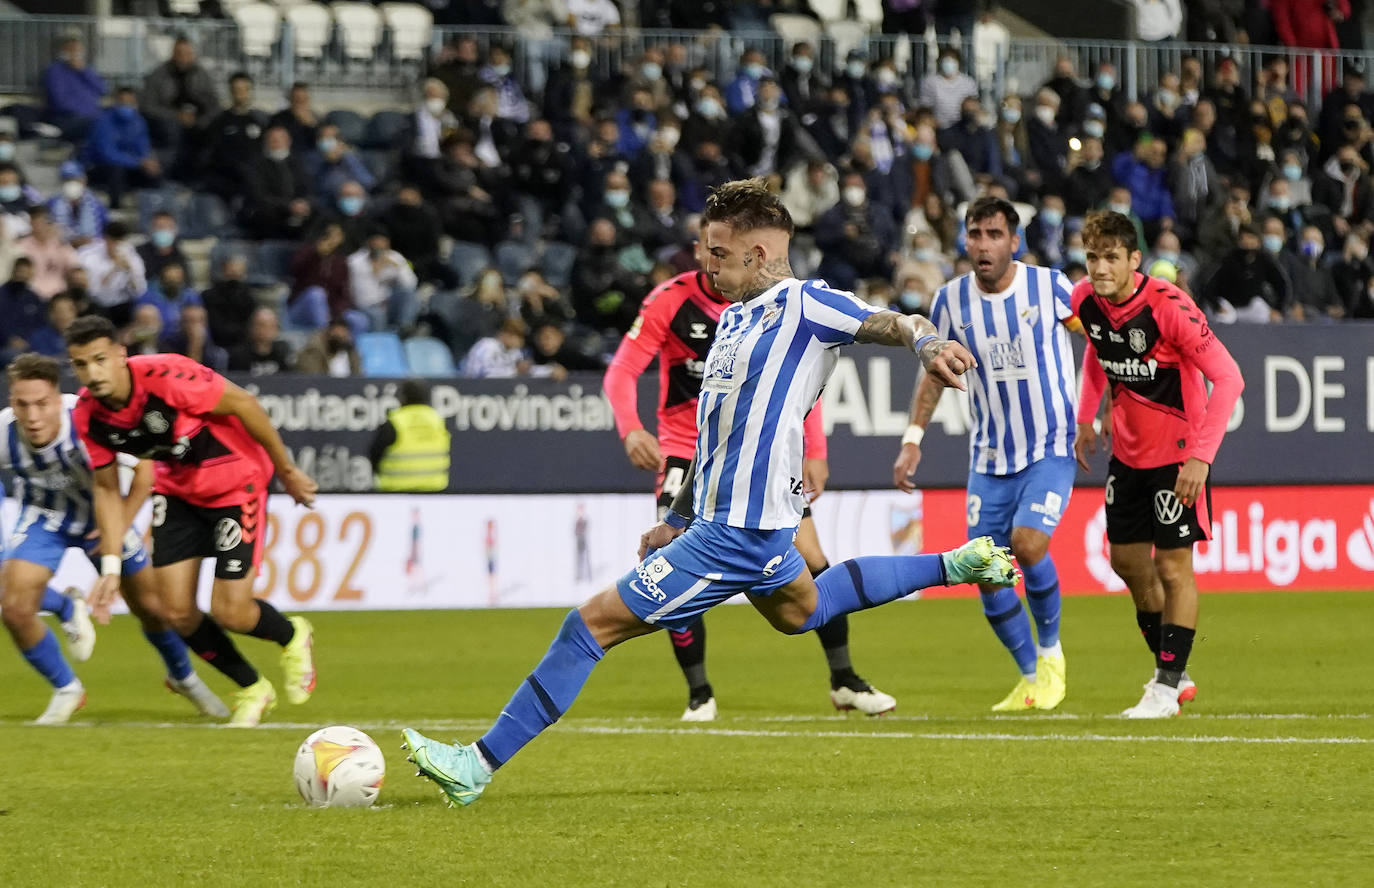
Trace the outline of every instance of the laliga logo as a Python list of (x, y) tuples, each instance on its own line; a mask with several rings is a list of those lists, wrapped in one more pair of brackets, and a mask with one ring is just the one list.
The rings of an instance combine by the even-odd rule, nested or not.
[(1115, 592), (1125, 588), (1125, 583), (1112, 569), (1107, 547), (1106, 530), (1105, 505), (1098, 507), (1091, 520), (1087, 522), (1084, 532), (1085, 563), (1091, 575), (1105, 590)]
[(1374, 571), (1374, 500), (1370, 500), (1370, 511), (1362, 517), (1362, 526), (1353, 531), (1347, 541), (1346, 548), (1347, 555), (1354, 566), (1366, 571)]

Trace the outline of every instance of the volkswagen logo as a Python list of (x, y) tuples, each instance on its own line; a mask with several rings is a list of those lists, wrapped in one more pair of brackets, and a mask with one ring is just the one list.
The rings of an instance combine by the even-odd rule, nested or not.
[(1169, 525), (1175, 524), (1183, 515), (1184, 507), (1171, 490), (1160, 490), (1155, 493), (1153, 502), (1156, 519), (1162, 524)]

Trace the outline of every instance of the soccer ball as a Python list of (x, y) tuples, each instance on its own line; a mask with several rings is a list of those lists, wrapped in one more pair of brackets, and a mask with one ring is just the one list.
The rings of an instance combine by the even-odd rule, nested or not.
[(318, 730), (305, 739), (297, 751), (294, 766), (295, 783), (303, 799), (313, 807), (366, 807), (372, 805), (378, 797), (385, 775), (385, 759), (379, 747), (365, 732), (349, 726), (332, 726)]

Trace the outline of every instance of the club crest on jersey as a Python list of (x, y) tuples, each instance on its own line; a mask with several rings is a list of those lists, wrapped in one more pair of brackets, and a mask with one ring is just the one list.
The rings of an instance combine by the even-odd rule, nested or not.
[(776, 323), (783, 313), (783, 306), (778, 304), (774, 304), (765, 309), (760, 320), (759, 325), (761, 330), (767, 330)]
[(1138, 328), (1132, 328), (1128, 334), (1128, 343), (1132, 350), (1138, 354), (1142, 354), (1147, 350), (1148, 346), (1147, 338), (1145, 332)]
[(163, 434), (168, 431), (170, 425), (166, 418), (158, 411), (148, 411), (143, 418), (143, 422), (147, 426), (148, 430), (154, 434)]

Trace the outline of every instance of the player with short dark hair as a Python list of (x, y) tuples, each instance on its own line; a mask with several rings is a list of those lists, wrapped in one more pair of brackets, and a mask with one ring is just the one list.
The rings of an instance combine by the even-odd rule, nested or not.
[[(168, 606), (169, 620), (191, 649), (239, 685), (230, 725), (253, 727), (276, 705), (275, 687), (244, 659), (221, 627), (280, 644), (289, 702), (305, 703), (315, 688), (311, 625), (301, 616), (286, 618), (267, 602), (254, 599), (252, 587), (263, 548), (268, 490), (274, 468), (287, 493), (300, 504), (312, 504), (317, 485), (295, 465), (265, 412), (251, 394), (205, 367), (181, 355), (163, 354), (129, 357), (108, 320), (95, 316), (77, 319), (65, 334), (73, 371), (84, 386), (72, 418), (90, 454), (95, 476), (94, 514), (101, 533), (101, 576), (89, 598), (97, 615), (112, 602), (118, 571), (118, 544), (126, 529), (115, 468), (116, 452), (156, 461), (153, 503), (153, 566)], [(216, 559), (210, 615), (202, 614), (195, 603), (202, 558)]]
[[(664, 516), (684, 482), (697, 439), (696, 413), (704, 365), (721, 315), (730, 302), (716, 292), (703, 272), (695, 269), (663, 282), (646, 297), (635, 322), (619, 346), (603, 380), (627, 455), (635, 467), (655, 472), (660, 519)], [(835, 708), (878, 715), (895, 709), (897, 700), (873, 687), (855, 672), (848, 651), (848, 619), (842, 615), (816, 630), (830, 669), (830, 699)], [(822, 493), (829, 474), (819, 401), (805, 418), (802, 474), (807, 501), (797, 533), (797, 545), (813, 577), (829, 568), (811, 517), (810, 503)], [(695, 722), (715, 720), (718, 708), (705, 669), (706, 635), (704, 619), (668, 633), (676, 660), (688, 683), (689, 701), (681, 720)], [(637, 379), (655, 358), (659, 365), (657, 438), (644, 429), (637, 411)], [(704, 246), (700, 240), (695, 246), (698, 267), (705, 267)]]
[(1239, 368), (1191, 297), (1171, 283), (1136, 272), (1141, 258), (1132, 221), (1120, 213), (1104, 211), (1089, 215), (1082, 232), (1089, 274), (1073, 290), (1073, 307), (1088, 336), (1074, 450), (1080, 466), (1089, 471), (1088, 455), (1096, 452), (1099, 438), (1093, 422), (1108, 384), (1112, 395), (1109, 433), (1112, 453), (1105, 490), (1107, 534), (1112, 568), (1128, 585), (1137, 610), (1137, 623), (1156, 661), (1156, 670), (1139, 703), (1123, 712), (1127, 718), (1158, 718), (1178, 715), (1181, 703), (1192, 699), (1197, 691), (1186, 670), (1196, 631), (1198, 596), (1193, 570), (1193, 545), (1210, 537), (1210, 469), (1244, 385)]
[(445, 745), (406, 728), (404, 739), (421, 774), (436, 782), (452, 804), (471, 804), (490, 782), (491, 774), (570, 707), (605, 651), (634, 637), (689, 625), (708, 609), (742, 592), (773, 627), (787, 634), (807, 633), (843, 614), (898, 600), (925, 586), (971, 582), (1015, 584), (1017, 572), (1009, 554), (985, 537), (943, 554), (857, 558), (843, 562), (813, 579), (794, 543), (804, 504), (802, 424), (838, 359), (835, 348), (857, 341), (911, 348), (933, 374), (952, 385), (976, 362), (963, 346), (939, 338), (928, 320), (878, 309), (818, 281), (795, 279), (787, 260), (792, 223), (779, 198), (757, 179), (727, 183), (712, 191), (702, 220), (708, 257), (705, 270), (713, 288), (733, 304), (723, 312), (705, 367), (697, 414), (699, 431), (689, 478), (666, 517), (641, 537), (640, 563), (617, 582), (568, 614), (546, 655), (505, 706), (493, 727), (473, 745)]
[[(979, 588), (986, 619), (1015, 662), (1022, 677), (1007, 696), (992, 707), (994, 711), (1054, 710), (1066, 696), (1066, 663), (1060, 639), (1060, 591), (1057, 571), (1049, 552), (1050, 538), (1070, 500), (1075, 474), (1073, 452), (1076, 394), (1075, 366), (1067, 329), (1079, 329), (1071, 305), (1071, 286), (1061, 272), (1012, 261), (1020, 245), (1018, 215), (1012, 204), (1002, 198), (984, 197), (972, 203), (966, 213), (966, 248), (975, 270), (951, 281), (935, 294), (929, 316), (941, 335), (964, 344), (979, 362), (969, 377), (973, 424), (970, 435), (970, 461), (966, 501), (969, 538), (986, 535), (1011, 548), (1025, 576), (1026, 602), (1035, 626), (1035, 639), (1016, 589), (994, 586)], [(927, 374), (914, 391), (909, 425), (894, 467), (894, 484), (908, 493), (916, 488), (909, 478), (921, 460), (920, 445), (944, 387)]]
[[(54, 636), (37, 617), (39, 609), (56, 614), (66, 632), (72, 658), (81, 662), (90, 658), (96, 637), (86, 602), (76, 594), (62, 594), (47, 586), (69, 548), (88, 552), (94, 561), (99, 541), (92, 538), (92, 471), (89, 457), (76, 434), (72, 412), (78, 398), (61, 393), (58, 362), (49, 357), (27, 352), (8, 364), (9, 406), (0, 413), (0, 467), (13, 472), (20, 513), (6, 552), (0, 616), (27, 661), (53, 686), (53, 696), (36, 724), (64, 724), (85, 702), (85, 688), (65, 660)], [(120, 571), (125, 598), (148, 640), (165, 662), (167, 688), (189, 699), (202, 714), (223, 717), (230, 713), (192, 669), (185, 644), (165, 622), (161, 597), (147, 566), (147, 553), (139, 533), (131, 528), (122, 538)], [(132, 474), (124, 504), (126, 520), (130, 525), (147, 497), (151, 483), (150, 465), (126, 456), (120, 464)]]

